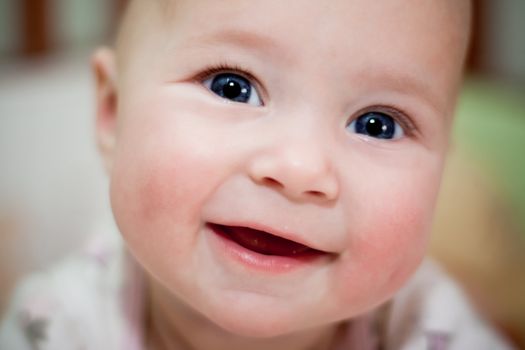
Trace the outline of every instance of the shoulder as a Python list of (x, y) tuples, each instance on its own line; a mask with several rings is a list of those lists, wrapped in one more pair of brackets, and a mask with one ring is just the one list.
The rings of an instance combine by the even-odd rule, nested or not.
[(115, 237), (100, 236), (93, 240), (87, 248), (78, 254), (70, 257), (49, 269), (35, 274), (25, 279), (16, 289), (4, 319), (0, 325), (0, 349), (68, 349), (84, 347), (83, 344), (89, 344), (91, 348), (115, 348), (116, 335), (121, 321), (119, 315), (118, 295), (122, 281), (121, 250)]
[(461, 289), (434, 261), (426, 260), (405, 287), (401, 289), (387, 306), (387, 313), (385, 329), (385, 335), (386, 349), (393, 350), (425, 349), (434, 350), (446, 349), (453, 350), (471, 349), (488, 350), (500, 350), (513, 349), (474, 309)]

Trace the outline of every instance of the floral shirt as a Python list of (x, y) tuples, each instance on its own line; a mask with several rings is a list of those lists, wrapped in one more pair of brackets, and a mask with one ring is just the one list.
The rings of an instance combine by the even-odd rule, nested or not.
[[(0, 327), (0, 350), (112, 350), (145, 350), (143, 344), (143, 297), (141, 272), (128, 257), (119, 234), (109, 233), (96, 237), (85, 250), (46, 271), (31, 276), (18, 287)], [(343, 325), (342, 336), (333, 350), (355, 349), (364, 350), (500, 350), (514, 349), (475, 313), (458, 287), (432, 261), (425, 261), (408, 284), (399, 291), (393, 299), (369, 314), (358, 317)]]

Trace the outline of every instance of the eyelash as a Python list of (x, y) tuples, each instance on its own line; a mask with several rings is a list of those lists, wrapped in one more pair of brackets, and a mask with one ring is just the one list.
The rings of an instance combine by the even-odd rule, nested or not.
[[(364, 114), (370, 112), (378, 112), (383, 113), (391, 117), (401, 125), (407, 137), (413, 137), (417, 132), (418, 128), (412, 120), (402, 109), (391, 105), (376, 105), (361, 109), (349, 120), (347, 122), (347, 126), (355, 119)], [(253, 84), (257, 90), (261, 92), (261, 97), (264, 106), (265, 95), (267, 96), (266, 92), (250, 70), (236, 64), (221, 63), (207, 67), (194, 78), (199, 84), (204, 80), (209, 78), (214, 75), (229, 72), (241, 75)]]
[(405, 137), (412, 137), (416, 134), (418, 130), (417, 126), (408, 115), (399, 108), (391, 105), (372, 105), (374, 106), (367, 107), (360, 110), (356, 113), (347, 121), (347, 125), (364, 114), (372, 112), (377, 112), (382, 113), (389, 116), (399, 123), (405, 133)]
[(222, 73), (234, 73), (242, 76), (253, 84), (260, 92), (264, 94), (265, 92), (258, 80), (250, 70), (245, 68), (238, 65), (233, 65), (225, 63), (220, 63), (220, 64), (209, 66), (211, 67), (206, 68), (195, 77), (195, 81), (200, 82), (214, 75)]

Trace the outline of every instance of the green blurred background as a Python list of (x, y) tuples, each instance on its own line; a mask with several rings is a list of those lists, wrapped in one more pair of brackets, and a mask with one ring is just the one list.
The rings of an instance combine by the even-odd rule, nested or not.
[(498, 326), (521, 347), (525, 348), (525, 110), (525, 92), (522, 86), (509, 84), (497, 80), (471, 76), (466, 83), (460, 99), (451, 149), (436, 217), (431, 251), (462, 284), (483, 313)]

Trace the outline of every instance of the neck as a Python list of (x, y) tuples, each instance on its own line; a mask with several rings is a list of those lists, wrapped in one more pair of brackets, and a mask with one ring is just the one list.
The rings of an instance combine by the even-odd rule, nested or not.
[(149, 285), (147, 308), (147, 323), (145, 337), (147, 350), (166, 350), (170, 349), (191, 350), (235, 350), (239, 349), (266, 350), (326, 350), (332, 347), (338, 335), (339, 326), (333, 325), (288, 335), (264, 339), (244, 337), (225, 331), (174, 297), (170, 292), (154, 282)]

